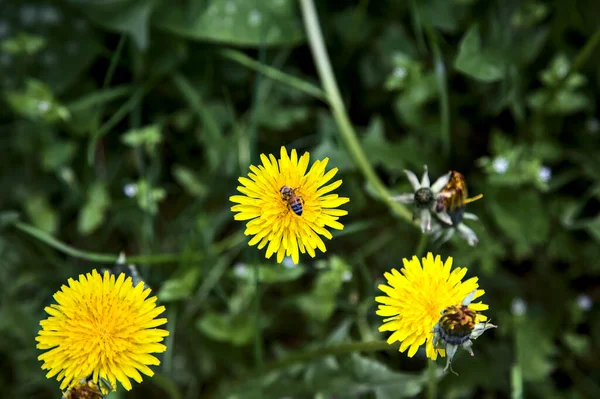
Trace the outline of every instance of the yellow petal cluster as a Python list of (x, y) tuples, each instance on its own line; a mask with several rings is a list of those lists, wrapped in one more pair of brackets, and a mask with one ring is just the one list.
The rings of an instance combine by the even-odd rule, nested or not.
[(94, 383), (98, 383), (99, 377), (105, 378), (115, 389), (117, 380), (127, 391), (132, 388), (130, 378), (138, 382), (142, 381), (141, 373), (151, 377), (154, 373), (147, 365), (158, 365), (160, 361), (149, 353), (165, 352), (166, 346), (161, 343), (169, 331), (154, 328), (166, 324), (167, 318), (155, 318), (166, 310), (163, 306), (156, 306), (157, 297), (149, 297), (151, 288), (144, 289), (143, 281), (133, 287), (131, 278), (122, 273), (117, 278), (107, 271), (103, 276), (94, 270), (86, 275), (79, 275), (79, 280), (69, 279), (68, 286), (64, 285), (53, 295), (56, 303), (44, 308), (50, 316), (40, 322), (41, 328), (36, 339), (38, 341), (37, 348), (46, 351), (37, 358), (43, 362), (42, 369), (49, 370), (46, 377), (51, 378), (55, 376), (61, 383), (61, 390), (77, 384), (82, 378), (92, 376)]
[[(376, 297), (376, 301), (380, 303), (377, 314), (386, 318), (378, 331), (389, 331), (393, 332), (387, 340), (389, 344), (400, 341), (400, 352), (408, 351), (408, 357), (414, 356), (420, 346), (426, 344), (426, 357), (435, 360), (438, 354), (445, 356), (444, 349), (435, 348), (433, 344), (433, 328), (440, 318), (442, 311), (451, 306), (461, 304), (464, 298), (475, 290), (474, 299), (482, 296), (485, 291), (478, 289), (477, 276), (462, 282), (468, 269), (459, 267), (452, 269), (453, 258), (449, 256), (444, 263), (439, 255), (434, 258), (433, 253), (429, 253), (423, 258), (421, 263), (415, 255), (411, 260), (403, 259), (403, 267), (400, 272), (394, 269), (384, 274), (388, 285), (379, 285), (379, 289), (387, 295)], [(469, 304), (468, 308), (477, 312), (487, 310), (489, 306), (479, 302)], [(487, 320), (485, 316), (477, 314), (477, 323)]]
[[(299, 262), (299, 253), (308, 253), (311, 257), (315, 257), (315, 248), (325, 252), (326, 248), (321, 236), (331, 239), (332, 235), (326, 227), (342, 230), (344, 226), (338, 221), (339, 217), (347, 214), (347, 210), (336, 209), (350, 199), (330, 193), (342, 185), (342, 179), (326, 185), (337, 173), (337, 167), (326, 172), (328, 159), (317, 160), (307, 172), (310, 157), (308, 151), (299, 158), (294, 149), (289, 156), (285, 147), (281, 147), (279, 160), (272, 155), (261, 154), (262, 165), (257, 166), (251, 165), (248, 177), (240, 177), (239, 182), (243, 185), (236, 188), (242, 195), (231, 196), (229, 200), (237, 204), (230, 209), (235, 213), (235, 220), (247, 221), (245, 235), (253, 236), (249, 242), (249, 246), (258, 245), (258, 249), (266, 248), (266, 259), (276, 254), (278, 263), (282, 262), (285, 256), (290, 256), (295, 264)], [(281, 190), (284, 185), (292, 188), (301, 200), (303, 211), (301, 215), (295, 214), (282, 197)]]

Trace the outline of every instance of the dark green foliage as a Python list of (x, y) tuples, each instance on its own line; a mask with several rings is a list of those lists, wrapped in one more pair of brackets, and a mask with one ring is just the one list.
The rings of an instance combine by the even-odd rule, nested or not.
[[(299, 6), (294, 0), (91, 1), (0, 0), (0, 303), (0, 398), (58, 398), (58, 384), (41, 370), (34, 338), (54, 293), (71, 276), (113, 265), (92, 260), (141, 255), (138, 270), (165, 307), (171, 333), (156, 376), (109, 398), (378, 398), (424, 397), (428, 379), (424, 351), (409, 359), (392, 345), (385, 352), (342, 353), (308, 360), (301, 353), (329, 345), (385, 339), (374, 300), (384, 273), (415, 253), (421, 232), (391, 212), (349, 154), (327, 102), (308, 47)], [(345, 104), (366, 156), (392, 194), (410, 191), (403, 169), (420, 172), (426, 163), (433, 178), (453, 169), (465, 174), (471, 195), (485, 194), (467, 208), (481, 219), (467, 222), (479, 235), (479, 245), (471, 248), (457, 236), (442, 247), (427, 246), (479, 276), (490, 318), (500, 327), (476, 340), (474, 359), (460, 351), (452, 366), (461, 376), (440, 376), (439, 395), (445, 398), (510, 397), (512, 369), (521, 373), (527, 398), (600, 398), (600, 213), (600, 128), (596, 100), (600, 96), (599, 1), (483, 0), (317, 1), (321, 27)], [(243, 222), (234, 221), (229, 198), (261, 153), (278, 153), (280, 146), (311, 152), (311, 161), (327, 157), (344, 181), (338, 193), (349, 198), (343, 231), (335, 231), (324, 255), (301, 257), (300, 266), (277, 265), (247, 243)], [(55, 249), (17, 226), (19, 221), (35, 226), (83, 253)], [(275, 361), (301, 355), (298, 361), (271, 368)], [(259, 375), (261, 361), (268, 372)]]

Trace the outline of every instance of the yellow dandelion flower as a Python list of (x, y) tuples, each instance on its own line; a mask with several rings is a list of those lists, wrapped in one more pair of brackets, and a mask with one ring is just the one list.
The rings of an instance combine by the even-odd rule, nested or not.
[(101, 378), (107, 381), (115, 389), (117, 379), (126, 390), (132, 389), (130, 377), (139, 383), (142, 379), (140, 372), (150, 377), (155, 373), (147, 366), (160, 364), (159, 360), (150, 354), (166, 351), (166, 346), (160, 343), (169, 332), (155, 327), (166, 324), (166, 318), (155, 318), (166, 310), (163, 306), (156, 306), (156, 297), (147, 298), (151, 292), (150, 288), (145, 289), (142, 281), (134, 287), (131, 278), (122, 273), (117, 278), (107, 270), (102, 277), (95, 269), (86, 275), (79, 275), (79, 280), (68, 279), (68, 286), (64, 285), (54, 295), (57, 304), (52, 304), (44, 309), (50, 316), (40, 322), (41, 328), (36, 338), (38, 342), (37, 349), (48, 350), (37, 358), (44, 362), (41, 369), (48, 370), (47, 378), (57, 377), (61, 383), (60, 390), (77, 385), (81, 380), (90, 376), (96, 385)]
[(268, 260), (273, 254), (277, 254), (277, 262), (281, 263), (285, 255), (290, 256), (296, 265), (299, 260), (299, 252), (315, 257), (315, 249), (326, 251), (325, 245), (319, 234), (331, 240), (332, 236), (326, 227), (342, 230), (344, 226), (338, 220), (340, 216), (348, 215), (346, 210), (337, 209), (340, 205), (350, 202), (348, 198), (329, 193), (338, 188), (342, 183), (342, 179), (326, 185), (337, 173), (337, 167), (325, 172), (329, 158), (316, 161), (306, 174), (309, 163), (309, 152), (304, 153), (299, 159), (294, 149), (289, 157), (285, 147), (281, 147), (279, 161), (272, 155), (261, 154), (262, 165), (250, 167), (249, 178), (240, 177), (239, 181), (243, 186), (236, 187), (243, 195), (230, 196), (230, 201), (238, 203), (230, 208), (235, 214), (235, 220), (250, 220), (246, 225), (245, 235), (255, 236), (249, 241), (249, 246), (258, 245), (259, 250), (268, 245), (265, 256)]
[[(477, 332), (470, 337), (474, 339), (480, 335), (480, 330), (495, 327), (491, 325), (486, 327), (477, 323), (486, 321), (487, 317), (476, 312), (487, 310), (489, 306), (480, 302), (471, 304), (471, 300), (482, 296), (485, 292), (478, 288), (477, 277), (462, 281), (467, 272), (466, 268), (452, 268), (453, 257), (448, 257), (444, 264), (439, 255), (435, 257), (429, 252), (422, 260), (422, 264), (415, 255), (411, 260), (403, 259), (403, 267), (399, 273), (396, 269), (384, 274), (389, 285), (379, 285), (379, 289), (388, 295), (376, 297), (376, 301), (380, 303), (377, 314), (386, 318), (378, 331), (394, 331), (386, 341), (390, 344), (400, 340), (400, 352), (405, 352), (408, 348), (408, 356), (413, 357), (421, 345), (426, 344), (426, 357), (435, 360), (438, 354), (445, 357), (446, 351), (441, 346), (440, 338), (434, 335), (434, 329), (440, 320), (443, 311), (455, 313), (454, 309), (463, 305), (474, 313), (467, 313), (473, 316), (468, 319), (468, 333)], [(468, 334), (462, 340), (461, 345), (470, 339)], [(451, 332), (444, 336), (450, 341)]]

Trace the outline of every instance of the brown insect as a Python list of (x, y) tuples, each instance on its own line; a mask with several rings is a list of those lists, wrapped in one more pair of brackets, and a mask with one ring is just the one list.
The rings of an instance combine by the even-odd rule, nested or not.
[(105, 399), (112, 390), (112, 387), (109, 382), (102, 378), (99, 379), (99, 384), (94, 383), (91, 377), (89, 377), (79, 380), (79, 383), (63, 393), (62, 399)]
[(446, 211), (450, 213), (465, 206), (467, 204), (483, 197), (482, 193), (472, 198), (468, 198), (467, 186), (466, 181), (463, 175), (456, 171), (451, 171), (451, 176), (449, 181), (440, 192), (438, 195), (438, 199), (436, 205), (436, 212)]
[(292, 189), (288, 186), (283, 186), (280, 190), (281, 196), (283, 200), (287, 203), (288, 208), (290, 208), (296, 215), (301, 216), (303, 212), (303, 207), (304, 201), (301, 197), (296, 194), (297, 188)]

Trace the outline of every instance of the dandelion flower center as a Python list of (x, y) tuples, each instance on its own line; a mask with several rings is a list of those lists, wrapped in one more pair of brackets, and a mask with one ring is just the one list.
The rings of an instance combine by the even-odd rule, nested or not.
[(142, 379), (140, 372), (150, 377), (154, 373), (147, 365), (158, 365), (160, 360), (149, 354), (163, 352), (167, 349), (161, 342), (169, 333), (165, 330), (154, 328), (168, 322), (165, 318), (155, 318), (166, 310), (163, 306), (156, 307), (156, 297), (147, 298), (152, 291), (141, 282), (134, 287), (131, 278), (122, 273), (118, 278), (107, 272), (102, 276), (94, 270), (86, 275), (80, 275), (79, 280), (69, 279), (68, 286), (64, 286), (53, 296), (57, 303), (45, 308), (50, 317), (40, 322), (42, 328), (36, 337), (38, 349), (48, 350), (37, 358), (43, 362), (42, 369), (50, 370), (46, 377), (50, 378), (56, 375), (61, 384), (61, 390), (72, 386), (82, 379), (91, 376), (94, 383), (98, 383), (99, 378), (106, 379), (112, 387), (116, 387), (116, 380), (128, 391), (132, 388), (130, 377), (140, 383)]
[[(475, 290), (474, 298), (478, 298), (484, 294), (483, 290), (478, 289), (477, 277), (462, 281), (467, 272), (466, 268), (452, 268), (452, 256), (443, 263), (439, 255), (435, 257), (429, 252), (426, 258), (422, 258), (422, 262), (415, 256), (411, 260), (403, 259), (403, 267), (400, 272), (394, 269), (384, 274), (389, 285), (379, 285), (379, 289), (383, 291), (387, 296), (376, 297), (376, 301), (380, 303), (377, 314), (384, 317), (383, 324), (378, 330), (393, 332), (388, 339), (389, 344), (400, 341), (400, 352), (408, 351), (408, 356), (412, 358), (421, 345), (425, 344), (427, 357), (435, 360), (438, 354), (445, 357), (445, 350), (434, 347), (434, 335), (433, 328), (440, 319), (441, 312), (453, 306), (459, 306), (465, 297)], [(465, 314), (486, 310), (488, 306), (480, 302), (469, 304)], [(475, 322), (486, 321), (486, 317), (476, 313)]]
[(344, 226), (338, 220), (348, 212), (337, 208), (341, 205), (347, 203), (350, 199), (330, 193), (342, 184), (341, 180), (325, 185), (337, 174), (337, 168), (325, 172), (328, 159), (317, 160), (307, 172), (309, 161), (309, 154), (305, 153), (299, 159), (295, 149), (288, 155), (285, 147), (281, 147), (279, 161), (272, 155), (261, 154), (262, 165), (250, 167), (249, 178), (240, 177), (239, 182), (243, 185), (236, 188), (243, 194), (230, 197), (231, 202), (238, 203), (230, 209), (235, 213), (235, 220), (247, 220), (245, 235), (254, 236), (249, 242), (249, 246), (258, 245), (258, 250), (267, 247), (265, 258), (270, 258), (273, 254), (277, 254), (277, 262), (281, 263), (286, 255), (291, 257), (294, 263), (299, 263), (299, 253), (308, 253), (311, 257), (315, 257), (315, 248), (325, 252), (326, 248), (321, 236), (331, 239), (332, 235), (326, 227), (342, 230)]

